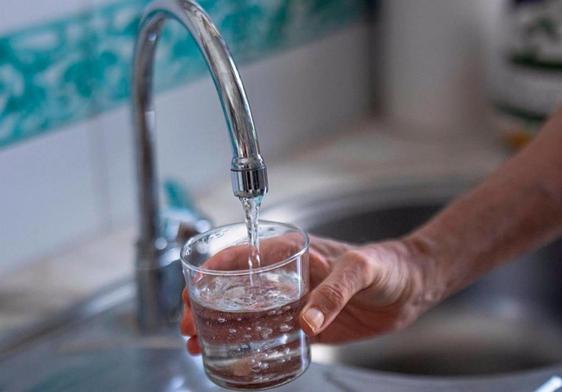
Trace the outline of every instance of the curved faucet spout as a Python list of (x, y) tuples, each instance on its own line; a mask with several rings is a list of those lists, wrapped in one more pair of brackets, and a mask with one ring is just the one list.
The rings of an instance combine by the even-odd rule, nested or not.
[[(148, 6), (142, 19), (134, 53), (133, 68), (132, 103), (136, 157), (140, 214), (140, 231), (138, 269), (156, 269), (160, 267), (158, 241), (161, 236), (160, 231), (158, 204), (158, 188), (155, 161), (155, 151), (154, 140), (155, 124), (153, 102), (153, 79), (154, 57), (162, 27), (168, 19), (175, 19), (191, 33), (205, 59), (217, 90), (228, 127), (233, 153), (231, 165), (233, 193), (240, 198), (250, 198), (263, 195), (267, 192), (267, 180), (266, 167), (260, 153), (256, 132), (248, 100), (238, 71), (231, 55), (219, 32), (203, 9), (196, 2), (189, 0), (158, 0)], [(139, 283), (139, 295), (143, 297), (144, 284)], [(141, 300), (141, 311), (150, 305)], [(145, 302), (153, 301), (148, 297), (154, 294), (150, 289)]]

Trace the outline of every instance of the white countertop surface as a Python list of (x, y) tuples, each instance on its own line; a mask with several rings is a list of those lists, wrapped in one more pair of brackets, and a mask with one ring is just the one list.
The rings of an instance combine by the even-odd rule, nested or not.
[[(484, 176), (496, 167), (506, 156), (506, 152), (489, 138), (481, 137), (425, 138), (420, 135), (414, 136), (392, 131), (373, 119), (357, 126), (351, 131), (332, 136), (312, 146), (308, 145), (289, 153), (281, 159), (268, 161), (270, 192), (264, 200), (264, 209), (280, 201), (317, 193), (326, 193), (373, 183), (380, 184), (466, 176), (473, 178)], [(31, 263), (24, 263), (21, 268), (0, 275), (0, 333), (51, 315), (103, 288), (107, 284), (131, 276), (133, 270), (135, 229), (131, 224), (99, 237)], [(198, 207), (218, 225), (242, 219), (242, 211), (237, 200), (232, 195), (229, 183), (225, 181), (197, 198)]]

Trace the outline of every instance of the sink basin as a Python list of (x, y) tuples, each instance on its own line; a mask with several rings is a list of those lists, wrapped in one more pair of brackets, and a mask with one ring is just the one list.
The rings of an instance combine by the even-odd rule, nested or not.
[[(452, 390), (491, 391), (503, 390), (516, 391), (532, 390), (562, 368), (562, 302), (561, 287), (562, 275), (560, 259), (562, 244), (555, 243), (500, 270), (431, 311), (413, 327), (401, 333), (336, 347), (313, 346), (313, 365), (302, 378), (279, 391), (311, 391), (366, 390), (365, 385), (376, 383), (384, 390), (417, 391), (448, 391)], [(187, 355), (176, 325), (155, 335), (144, 335), (136, 329), (134, 281), (128, 280), (108, 287), (86, 301), (50, 319), (0, 339), (0, 390), (81, 391), (115, 390), (156, 391), (222, 391), (205, 377), (200, 358)], [(356, 242), (372, 241), (403, 234), (432, 216), (453, 196), (466, 188), (469, 184), (465, 181), (366, 189), (322, 199), (316, 198), (283, 204), (264, 213), (265, 218), (294, 222), (314, 233)], [(445, 375), (465, 375), (507, 372), (539, 367), (537, 371), (505, 376), (474, 378), (406, 377), (398, 373)], [(337, 366), (325, 366), (321, 364), (341, 364), (398, 372), (392, 375), (364, 372)], [(361, 381), (361, 387), (347, 388), (350, 381)]]
[[(451, 297), (427, 313), (411, 327), (401, 332), (355, 343), (333, 347), (318, 345), (313, 348), (313, 361), (327, 363), (337, 363), (371, 369), (413, 374), (436, 375), (473, 375), (512, 372), (551, 365), (562, 361), (562, 242), (555, 242), (531, 254), (526, 255), (498, 269), (463, 291)], [(320, 199), (316, 198), (284, 203), (263, 213), (264, 218), (292, 222), (314, 234), (356, 243), (381, 240), (405, 234), (426, 221), (447, 204), (450, 199), (469, 187), (472, 181), (454, 181), (361, 189)]]

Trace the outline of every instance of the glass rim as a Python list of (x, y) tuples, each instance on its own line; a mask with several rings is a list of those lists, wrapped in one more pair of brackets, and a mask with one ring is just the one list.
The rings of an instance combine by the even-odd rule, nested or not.
[(249, 269), (233, 270), (225, 271), (209, 269), (195, 266), (184, 259), (184, 250), (211, 233), (222, 229), (245, 225), (245, 222), (240, 222), (223, 225), (212, 229), (197, 235), (190, 238), (182, 248), (180, 254), (180, 258), (182, 265), (190, 270), (210, 275), (219, 275), (236, 276), (247, 275), (265, 272), (281, 267), (288, 264), (294, 259), (303, 255), (308, 251), (310, 242), (308, 234), (304, 230), (297, 226), (292, 224), (266, 220), (260, 220), (259, 223), (271, 224), (288, 228), (299, 233), (303, 236), (304, 240), (303, 244), (298, 251), (286, 258), (272, 264), (250, 270)]

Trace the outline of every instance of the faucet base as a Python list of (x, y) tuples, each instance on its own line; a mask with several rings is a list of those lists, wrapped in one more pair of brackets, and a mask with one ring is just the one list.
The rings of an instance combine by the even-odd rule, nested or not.
[(182, 301), (181, 294), (185, 284), (182, 272), (181, 261), (177, 259), (165, 265), (153, 268), (148, 268), (138, 267), (135, 272), (136, 277), (137, 303), (137, 316), (141, 331), (151, 333), (177, 323), (181, 315), (182, 305)]

